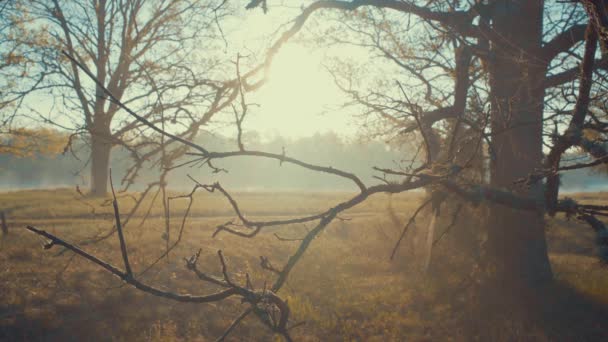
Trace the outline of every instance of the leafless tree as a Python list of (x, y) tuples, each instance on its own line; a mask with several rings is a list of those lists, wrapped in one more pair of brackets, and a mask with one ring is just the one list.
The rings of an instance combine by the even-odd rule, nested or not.
[[(574, 3), (546, 3), (542, 1), (370, 1), (317, 1), (306, 7), (283, 38), (287, 41), (318, 14), (332, 25), (321, 41), (328, 44), (354, 45), (369, 49), (375, 56), (396, 66), (396, 73), (379, 75), (380, 83), (356, 82), (345, 67), (338, 66), (333, 72), (338, 84), (369, 117), (374, 117), (386, 135), (401, 136), (414, 132), (423, 142), (425, 152), (416, 166), (408, 169), (377, 168), (384, 173), (409, 177), (422, 173), (428, 176), (459, 174), (456, 181), (470, 190), (477, 189), (479, 200), (485, 196), (482, 179), (458, 170), (471, 168), (476, 160), (479, 168), (488, 166), (489, 188), (538, 202), (545, 210), (529, 212), (492, 205), (485, 227), (487, 234), (487, 268), (493, 270), (494, 284), (503, 288), (531, 289), (552, 279), (546, 248), (543, 213), (553, 214), (558, 202), (558, 176), (562, 171), (561, 156), (573, 147), (586, 151), (594, 163), (602, 163), (605, 150), (600, 140), (590, 141), (583, 133), (594, 131), (599, 133), (602, 119), (593, 114), (606, 91), (602, 81), (605, 77), (605, 58), (595, 60), (596, 33), (602, 33), (603, 2), (584, 1), (582, 7)], [(454, 189), (431, 187), (435, 200), (432, 211), (437, 214), (446, 197), (441, 192), (465, 195)], [(472, 144), (471, 153), (461, 153), (467, 141)], [(543, 147), (550, 152), (545, 157)], [(432, 236), (432, 224), (427, 231)]]
[[(5, 76), (15, 86), (6, 92), (7, 101), (11, 99), (14, 109), (4, 112), (4, 123), (10, 125), (19, 115), (38, 122), (49, 123), (85, 137), (90, 147), (91, 193), (95, 195), (106, 195), (110, 153), (114, 146), (120, 146), (131, 152), (135, 164), (124, 180), (129, 186), (143, 163), (160, 155), (160, 143), (158, 137), (139, 121), (119, 113), (119, 106), (107, 98), (62, 51), (66, 52), (93, 73), (102, 85), (110, 89), (117, 99), (133, 107), (149, 121), (176, 132), (178, 136), (190, 139), (217, 113), (226, 107), (236, 96), (237, 90), (231, 66), (217, 56), (223, 45), (221, 22), (231, 12), (227, 1), (95, 0), (72, 1), (42, 0), (38, 1), (14, 1), (3, 19), (9, 27), (2, 36), (13, 49), (4, 58), (15, 65)], [(22, 97), (35, 91), (41, 100), (45, 91), (50, 94), (48, 101), (23, 108)], [(168, 140), (167, 149), (174, 143)]]

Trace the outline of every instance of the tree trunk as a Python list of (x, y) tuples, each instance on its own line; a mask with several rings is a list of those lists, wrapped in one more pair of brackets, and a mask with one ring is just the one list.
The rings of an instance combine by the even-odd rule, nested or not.
[(108, 188), (109, 162), (112, 145), (107, 137), (109, 137), (109, 131), (104, 134), (99, 134), (91, 133), (91, 190), (90, 194), (95, 197), (100, 196), (104, 196), (107, 194)]
[[(517, 187), (514, 182), (542, 167), (542, 126), (544, 91), (542, 84), (547, 68), (546, 62), (541, 60), (543, 0), (499, 0), (496, 4), (492, 18), (492, 26), (495, 32), (504, 39), (501, 43), (492, 43), (490, 61), (488, 65), (490, 77), (491, 99), (492, 158), (490, 164), (490, 186), (510, 190), (542, 200), (542, 185), (538, 184), (529, 188)], [(552, 280), (552, 273), (547, 253), (543, 214), (539, 212), (527, 212), (508, 209), (502, 206), (492, 206), (487, 224), (487, 264), (491, 281), (500, 292), (513, 294), (525, 303), (530, 290), (539, 289)]]

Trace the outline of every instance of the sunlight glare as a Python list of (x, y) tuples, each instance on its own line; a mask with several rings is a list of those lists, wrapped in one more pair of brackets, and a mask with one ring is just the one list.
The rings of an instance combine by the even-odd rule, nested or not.
[(336, 109), (344, 102), (345, 96), (335, 84), (332, 77), (323, 67), (323, 54), (319, 51), (312, 51), (304, 47), (294, 44), (290, 44), (283, 47), (276, 56), (269, 72), (269, 80), (252, 98), (253, 102), (260, 104), (260, 109), (256, 110), (255, 120), (251, 120), (255, 127), (249, 127), (265, 133), (276, 134), (292, 137), (308, 136), (318, 132), (335, 131), (345, 134), (348, 129), (347, 119), (345, 114)]

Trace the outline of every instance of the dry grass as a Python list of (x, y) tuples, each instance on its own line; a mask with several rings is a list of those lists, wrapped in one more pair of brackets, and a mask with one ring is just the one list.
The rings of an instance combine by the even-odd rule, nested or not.
[[(92, 200), (86, 205), (75, 191), (61, 189), (55, 190), (13, 192), (0, 194), (0, 208), (9, 209), (10, 236), (0, 239), (0, 340), (209, 341), (218, 336), (243, 307), (238, 301), (230, 301), (207, 305), (181, 304), (150, 296), (121, 285), (119, 281), (87, 262), (67, 254), (56, 256), (59, 250), (43, 251), (38, 238), (19, 229), (26, 224), (35, 224), (74, 242), (112, 228), (111, 206), (101, 206), (104, 200)], [(407, 271), (407, 259), (389, 262), (388, 256), (399, 231), (386, 216), (387, 196), (378, 196), (344, 215), (353, 221), (336, 221), (317, 239), (290, 277), (281, 294), (288, 297), (295, 321), (306, 321), (305, 325), (294, 330), (293, 335), (298, 341), (402, 341), (486, 339), (471, 332), (470, 326), (485, 325), (467, 316), (467, 292), (450, 290), (462, 283), (462, 273), (441, 271), (439, 275), (421, 278)], [(197, 196), (192, 216), (189, 220), (183, 242), (177, 250), (142, 277), (147, 282), (176, 291), (200, 294), (218, 290), (212, 286), (196, 280), (185, 268), (182, 260), (200, 248), (204, 251), (198, 266), (212, 273), (220, 272), (215, 253), (220, 248), (227, 256), (230, 269), (241, 282), (247, 271), (257, 287), (274, 278), (259, 268), (258, 259), (262, 254), (278, 264), (284, 262), (297, 246), (297, 242), (280, 242), (268, 231), (250, 241), (225, 235), (210, 238), (215, 226), (233, 215), (223, 197), (202, 193)], [(557, 278), (567, 293), (572, 296), (572, 303), (588, 303), (595, 309), (603, 303), (608, 305), (608, 271), (594, 258), (593, 235), (588, 228), (559, 217), (549, 221), (548, 232), (552, 264)], [(346, 193), (239, 193), (234, 195), (247, 214), (261, 218), (316, 212), (347, 197)], [(134, 271), (141, 271), (163, 251), (164, 242), (161, 237), (164, 230), (159, 208), (155, 206), (152, 218), (139, 228), (140, 219), (136, 218), (125, 228)], [(525, 327), (516, 322), (502, 322), (499, 328), (493, 329), (493, 340), (551, 340), (564, 330), (553, 332), (550, 327)], [(267, 341), (275, 339), (254, 319), (247, 319), (231, 338), (235, 341)], [(115, 238), (85, 248), (120, 265)], [(393, 196), (393, 205), (403, 218), (414, 209), (420, 198), (419, 194)], [(299, 237), (306, 230), (302, 225), (277, 229), (283, 237)], [(185, 209), (186, 200), (172, 204), (175, 214), (172, 226), (174, 233), (179, 227), (178, 214)], [(571, 319), (589, 320), (582, 311), (592, 313), (590, 308), (571, 310)], [(607, 194), (576, 194), (597, 202), (606, 202)], [(120, 200), (122, 213), (127, 212), (134, 201), (125, 196)], [(598, 331), (608, 331), (603, 317), (590, 323), (601, 324)], [(572, 327), (572, 336), (582, 336)]]

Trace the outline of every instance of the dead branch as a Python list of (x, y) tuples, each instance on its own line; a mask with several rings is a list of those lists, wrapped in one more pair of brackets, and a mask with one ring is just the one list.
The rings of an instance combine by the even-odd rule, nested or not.
[[(140, 281), (134, 276), (129, 263), (127, 246), (123, 236), (117, 200), (115, 198), (114, 202), (116, 225), (118, 230), (121, 252), (123, 259), (125, 271), (105, 261), (56, 236), (32, 226), (25, 227), (30, 231), (49, 240), (44, 245), (44, 249), (49, 249), (56, 245), (61, 246), (103, 268), (126, 283), (149, 294), (181, 302), (206, 303), (219, 301), (234, 296), (240, 296), (243, 301), (252, 304), (252, 309), (264, 324), (268, 326), (272, 331), (285, 337), (288, 341), (292, 339), (288, 335), (287, 324), (289, 317), (289, 308), (286, 303), (271, 291), (256, 292), (248, 288), (237, 285), (230, 279), (226, 262), (221, 250), (217, 251), (220, 262), (223, 276), (223, 281), (205, 274), (197, 270), (197, 262), (200, 255), (200, 251), (191, 258), (186, 260), (186, 268), (194, 272), (200, 279), (225, 288), (221, 292), (200, 296), (172, 292), (159, 289)], [(279, 316), (278, 320), (268, 320), (271, 315), (268, 310), (278, 310)], [(237, 319), (237, 325), (246, 314), (242, 318)]]
[(113, 206), (117, 231), (118, 233), (121, 251), (127, 276), (132, 278), (132, 272), (129, 261), (128, 256), (125, 239), (123, 233), (118, 204), (115, 193), (110, 169), (110, 182), (113, 198)]
[(394, 256), (395, 256), (399, 246), (406, 233), (407, 232), (409, 227), (414, 223), (417, 216), (421, 211), (421, 210), (432, 202), (433, 198), (429, 197), (428, 199), (419, 206), (410, 218), (402, 230), (402, 231), (392, 251), (389, 260), (393, 260)]

